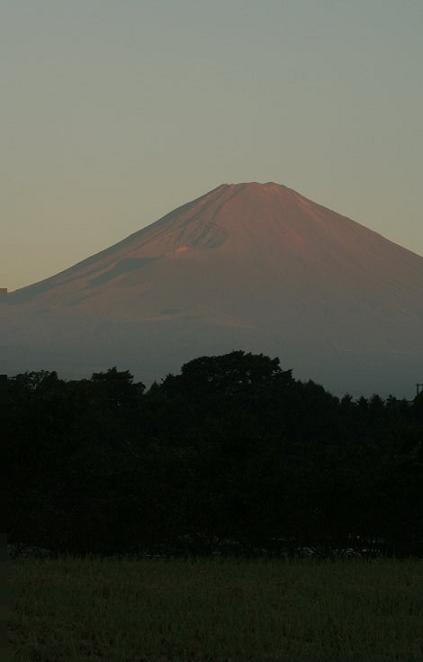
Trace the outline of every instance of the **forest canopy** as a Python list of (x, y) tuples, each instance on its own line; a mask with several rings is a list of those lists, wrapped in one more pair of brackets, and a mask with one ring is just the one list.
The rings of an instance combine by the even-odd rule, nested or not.
[(227, 540), (249, 549), (272, 549), (282, 544), (337, 546), (350, 546), (360, 539), (381, 539), (390, 554), (423, 554), (423, 393), (410, 402), (396, 399), (336, 397), (319, 384), (295, 380), (291, 370), (282, 369), (279, 359), (235, 350), (227, 355), (199, 357), (183, 365), (179, 374), (167, 376), (147, 389), (128, 372), (113, 368), (80, 380), (63, 380), (54, 372), (32, 372), (0, 379), (1, 455), (4, 512), (2, 527), (12, 542), (43, 546), (59, 552), (84, 553), (130, 552), (136, 550), (188, 548), (206, 553)]

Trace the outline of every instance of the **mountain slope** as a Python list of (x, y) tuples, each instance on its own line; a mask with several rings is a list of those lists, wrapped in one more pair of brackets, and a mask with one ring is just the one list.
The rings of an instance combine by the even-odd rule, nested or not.
[[(201, 353), (226, 351), (238, 347), (279, 355), (285, 367), (293, 367), (300, 376), (323, 380), (336, 390), (383, 390), (390, 378), (390, 390), (410, 388), (423, 374), (423, 259), (349, 219), (308, 200), (291, 189), (272, 183), (262, 184), (223, 185), (181, 207), (110, 248), (49, 279), (10, 294), (0, 309), (3, 330), (0, 340), (10, 353), (26, 351), (29, 363), (53, 351), (50, 361), (79, 370), (125, 361), (128, 368), (136, 367), (146, 379), (161, 376), (165, 370), (178, 368), (181, 362)], [(28, 324), (31, 328), (30, 339), (38, 351), (29, 348)]]

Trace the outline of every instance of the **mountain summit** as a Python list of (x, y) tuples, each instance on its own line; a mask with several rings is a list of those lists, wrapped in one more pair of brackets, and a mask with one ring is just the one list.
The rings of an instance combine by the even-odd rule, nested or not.
[[(294, 368), (298, 377), (311, 377), (338, 391), (400, 390), (407, 393), (423, 374), (423, 258), (393, 243), (365, 227), (314, 202), (284, 186), (272, 183), (224, 184), (182, 206), (115, 245), (49, 279), (11, 293), (0, 305), (0, 342), (9, 348), (11, 357), (20, 355), (20, 368), (34, 367), (34, 363), (78, 373), (117, 364), (134, 370), (147, 380), (179, 367), (181, 363), (200, 354), (225, 352), (237, 348), (278, 355), (284, 367)], [(34, 331), (30, 343), (28, 335), (28, 323)]]

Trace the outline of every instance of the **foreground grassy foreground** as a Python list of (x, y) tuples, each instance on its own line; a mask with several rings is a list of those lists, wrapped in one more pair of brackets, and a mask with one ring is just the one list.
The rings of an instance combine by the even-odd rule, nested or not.
[(64, 558), (57, 560), (21, 560), (13, 564), (12, 583), (15, 600), (9, 623), (16, 660), (41, 662), (78, 661), (128, 662), (194, 660), (212, 661), (237, 660), (398, 660), (423, 660), (423, 561), (360, 560), (328, 561), (169, 560), (87, 559)]

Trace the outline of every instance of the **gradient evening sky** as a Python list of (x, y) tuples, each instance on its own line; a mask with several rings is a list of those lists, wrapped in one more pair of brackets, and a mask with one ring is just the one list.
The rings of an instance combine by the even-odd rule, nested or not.
[(290, 186), (312, 199), (350, 217), (423, 255), (423, 207), (421, 199), (423, 148), (423, 0), (87, 0), (0, 0), (0, 285), (13, 289), (53, 274), (129, 235), (167, 212), (223, 183), (275, 181)]

